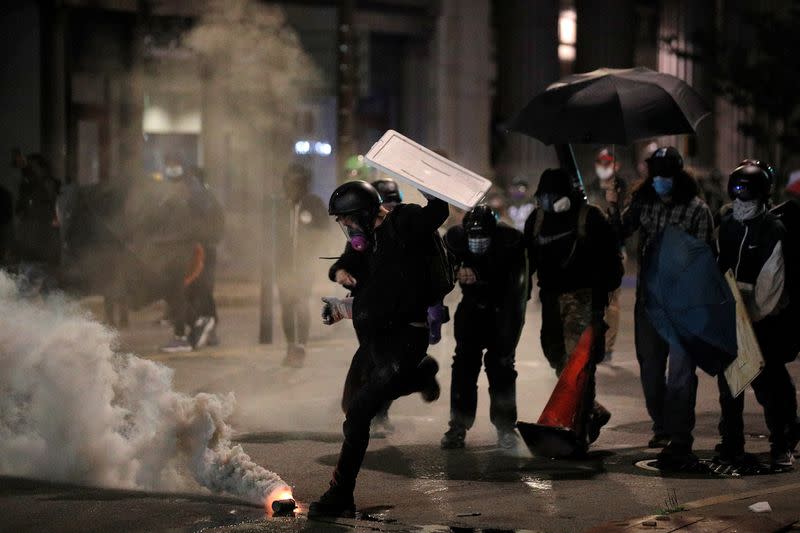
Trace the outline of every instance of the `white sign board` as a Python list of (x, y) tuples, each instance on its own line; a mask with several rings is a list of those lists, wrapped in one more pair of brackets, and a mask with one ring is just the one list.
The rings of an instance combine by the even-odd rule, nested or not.
[(393, 130), (389, 130), (372, 147), (365, 157), (369, 165), (378, 169), (401, 181), (464, 210), (469, 210), (482, 200), (492, 185), (489, 180), (439, 155)]
[(737, 358), (725, 369), (724, 373), (732, 395), (737, 398), (744, 390), (761, 372), (765, 363), (758, 343), (744, 301), (733, 274), (730, 270), (725, 273), (725, 278), (736, 300), (736, 330), (738, 349)]

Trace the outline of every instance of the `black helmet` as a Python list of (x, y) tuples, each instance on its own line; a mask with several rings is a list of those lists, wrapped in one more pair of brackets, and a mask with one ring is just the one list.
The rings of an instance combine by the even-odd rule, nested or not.
[(497, 217), (494, 211), (486, 204), (479, 204), (464, 214), (462, 225), (468, 237), (490, 237), (497, 225)]
[(670, 146), (668, 147), (661, 147), (655, 150), (651, 156), (646, 160), (650, 177), (651, 176), (673, 177), (683, 170), (684, 163), (679, 151), (674, 147)]
[(560, 197), (573, 195), (573, 190), (571, 177), (568, 172), (561, 168), (551, 168), (544, 171), (540, 178), (535, 195), (539, 197), (546, 194), (552, 194)]
[(381, 197), (383, 203), (389, 202), (396, 203), (402, 203), (402, 195), (398, 188), (398, 184), (391, 178), (384, 178), (372, 182), (372, 186), (377, 190)]
[(757, 199), (765, 200), (769, 197), (772, 187), (773, 182), (771, 173), (756, 162), (751, 160), (746, 160), (731, 172), (728, 184), (728, 194), (731, 199), (740, 199), (746, 201)]
[(742, 165), (747, 164), (747, 163), (756, 165), (767, 173), (770, 181), (770, 195), (776, 183), (776, 179), (774, 167), (767, 162), (759, 160), (751, 159), (745, 159), (739, 164)]
[(333, 192), (329, 201), (329, 206), (328, 211), (331, 216), (347, 215), (364, 215), (372, 221), (377, 215), (382, 204), (380, 195), (374, 187), (365, 181), (358, 180), (345, 183), (341, 185)]

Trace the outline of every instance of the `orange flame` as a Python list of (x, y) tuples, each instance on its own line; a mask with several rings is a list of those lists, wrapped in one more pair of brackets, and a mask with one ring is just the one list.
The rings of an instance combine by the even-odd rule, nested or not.
[(265, 502), (265, 509), (269, 517), (273, 515), (272, 503), (276, 501), (286, 500), (293, 499), (292, 489), (287, 486), (285, 486), (276, 489), (271, 492), (267, 498)]

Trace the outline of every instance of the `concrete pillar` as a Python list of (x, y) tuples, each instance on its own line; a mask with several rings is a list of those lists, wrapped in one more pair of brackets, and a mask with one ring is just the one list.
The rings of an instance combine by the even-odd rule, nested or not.
[(68, 52), (67, 44), (68, 14), (67, 8), (48, 2), (42, 2), (41, 14), (42, 20), (42, 51), (41, 58), (42, 70), (41, 99), (42, 104), (41, 127), (42, 134), (41, 149), (43, 153), (50, 161), (54, 176), (61, 179), (67, 177), (67, 108), (69, 100), (68, 89), (68, 68), (67, 64)]
[[(497, 117), (501, 123), (509, 121), (536, 95), (558, 79), (560, 69), (557, 54), (559, 0), (498, 0), (494, 2), (495, 18), (499, 30), (496, 36), (497, 76), (496, 89), (496, 108)], [(555, 150), (536, 140), (517, 133), (509, 133), (506, 139), (506, 145), (498, 157), (498, 164), (504, 174), (529, 176), (533, 185), (544, 169), (557, 164)]]
[(490, 6), (489, 0), (476, 0), (469, 2), (453, 0), (442, 0), (440, 14), (432, 44), (431, 64), (432, 80), (432, 119), (428, 136), (430, 147), (445, 149), (452, 159), (478, 173), (490, 174), (490, 157), (491, 81), (493, 74), (491, 57)]

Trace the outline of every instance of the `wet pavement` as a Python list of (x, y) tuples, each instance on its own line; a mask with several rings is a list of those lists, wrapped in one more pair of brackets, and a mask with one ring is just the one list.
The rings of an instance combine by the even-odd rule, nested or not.
[[(743, 530), (775, 531), (800, 519), (800, 474), (796, 471), (781, 474), (737, 477), (703, 474), (666, 476), (646, 467), (656, 454), (645, 447), (650, 435), (633, 349), (632, 290), (623, 294), (623, 317), (618, 346), (611, 363), (598, 369), (598, 399), (612, 411), (612, 419), (585, 461), (557, 461), (533, 457), (522, 444), (514, 454), (498, 450), (489, 420), (486, 377), (481, 375), (478, 421), (467, 437), (467, 449), (444, 452), (437, 446), (448, 417), (449, 362), (453, 349), (452, 324), (445, 325), (443, 342), (429, 350), (441, 365), (442, 398), (430, 406), (413, 396), (396, 401), (390, 412), (395, 433), (378, 435), (371, 441), (355, 496), (361, 519), (318, 522), (299, 518), (265, 519), (263, 509), (225, 498), (208, 495), (198, 488), (182, 494), (161, 494), (81, 487), (13, 478), (0, 478), (0, 531), (432, 531), (578, 531), (600, 526), (602, 531), (687, 530), (719, 531), (738, 523)], [(345, 323), (328, 328), (315, 323), (304, 369), (281, 368), (284, 346), (257, 346), (257, 310), (246, 297), (221, 308), (221, 346), (190, 354), (158, 355), (157, 346), (169, 337), (169, 329), (156, 324), (160, 310), (152, 308), (133, 314), (131, 328), (120, 335), (120, 347), (145, 355), (174, 369), (176, 389), (190, 393), (235, 391), (238, 404), (232, 423), (238, 432), (237, 440), (253, 458), (291, 483), (302, 509), (325, 490), (339, 447), (342, 416), (339, 406), (341, 385), (356, 345), (351, 327)], [(536, 421), (556, 381), (538, 346), (539, 310), (532, 301), (518, 354), (518, 401), (520, 421)], [(714, 379), (701, 375), (697, 409), (696, 450), (701, 457), (711, 458), (716, 441), (717, 395)], [(768, 450), (763, 419), (752, 392), (747, 392), (745, 419), (749, 452), (765, 454)], [(746, 506), (763, 500), (770, 501), (774, 512), (755, 516)], [(800, 375), (800, 364), (789, 365), (796, 380)], [(670, 520), (654, 520), (666, 512)]]

